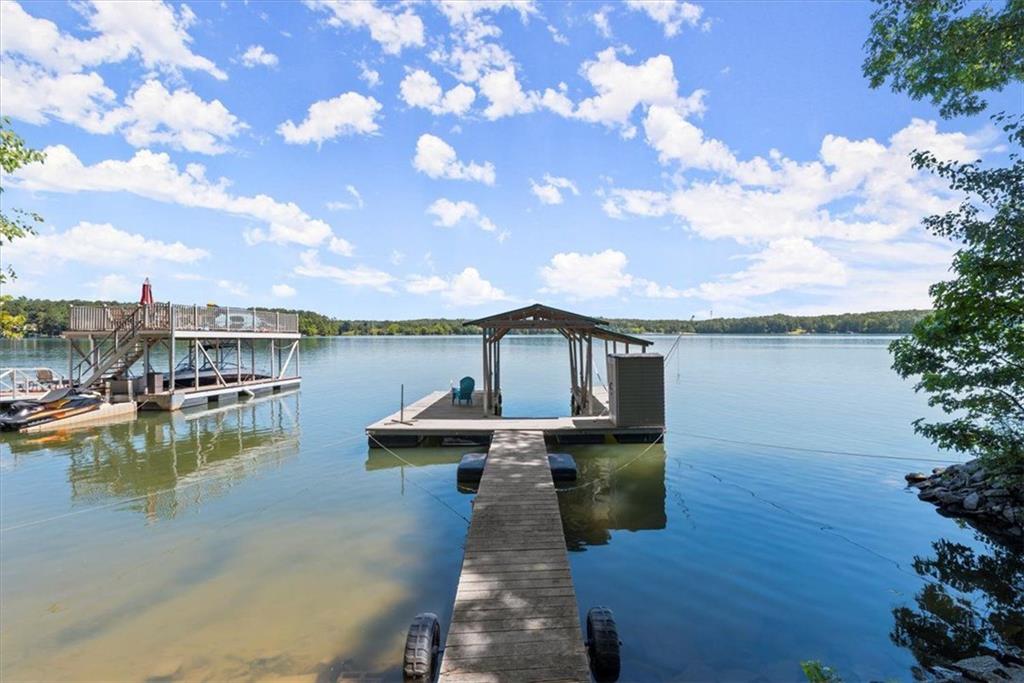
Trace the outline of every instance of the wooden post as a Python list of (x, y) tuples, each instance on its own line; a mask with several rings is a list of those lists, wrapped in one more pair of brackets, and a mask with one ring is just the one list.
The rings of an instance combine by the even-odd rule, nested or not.
[(404, 423), (404, 382), (400, 386), (400, 423)]
[(199, 340), (195, 338), (192, 342), (192, 350), (194, 369), (194, 387), (198, 390), (200, 386), (199, 367)]
[(482, 381), (484, 391), (483, 394), (483, 410), (485, 415), (487, 415), (489, 411), (489, 394), (487, 390), (487, 377), (489, 372), (488, 365), (487, 332), (487, 327), (483, 328), (482, 341), (483, 374)]
[(236, 382), (241, 383), (241, 339), (236, 337)]
[(495, 414), (499, 416), (501, 415), (501, 392), (500, 369), (500, 338), (494, 342), (495, 364)]
[(270, 376), (275, 378), (275, 364), (274, 360), (275, 354), (275, 340), (270, 338), (269, 345), (270, 367)]

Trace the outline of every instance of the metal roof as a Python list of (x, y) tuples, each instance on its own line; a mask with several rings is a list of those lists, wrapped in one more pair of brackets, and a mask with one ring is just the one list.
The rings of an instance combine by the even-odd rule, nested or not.
[(654, 343), (644, 339), (604, 328), (607, 321), (536, 303), (528, 306), (465, 322), (465, 326), (476, 326), (493, 329), (497, 332), (503, 333), (513, 329), (557, 329), (565, 334), (574, 333), (583, 333), (602, 340), (647, 346)]

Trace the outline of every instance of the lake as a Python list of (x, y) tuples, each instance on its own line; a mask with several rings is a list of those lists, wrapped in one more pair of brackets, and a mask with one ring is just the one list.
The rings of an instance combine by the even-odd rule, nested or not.
[[(410, 465), (365, 444), (364, 426), (398, 409), (401, 384), (409, 401), (481, 371), (478, 337), (303, 339), (301, 391), (229, 407), (177, 413), (142, 413), (136, 421), (64, 433), (0, 436), (0, 648), (2, 681), (59, 680), (332, 681), (342, 675), (373, 680), (399, 680), (404, 633), (416, 612), (435, 611), (448, 626), (472, 498), (455, 488), (458, 448), (401, 450)], [(910, 680), (917, 666), (1004, 638), (1022, 571), (1020, 555), (990, 544), (906, 490), (903, 474), (957, 460), (914, 434), (910, 422), (929, 412), (924, 399), (889, 369), (888, 338), (863, 336), (793, 337), (689, 336), (666, 366), (668, 432), (664, 446), (569, 447), (589, 487), (559, 494), (580, 610), (602, 604), (614, 609), (623, 642), (622, 681), (800, 681), (802, 660), (821, 660), (849, 681)], [(502, 376), (505, 415), (566, 414), (569, 395), (568, 353), (561, 337), (509, 337), (503, 341)], [(0, 341), (0, 365), (67, 365), (61, 340)], [(954, 612), (962, 627), (949, 634), (935, 615)], [(657, 336), (654, 350), (666, 352), (675, 339)], [(946, 595), (965, 600), (948, 608)]]

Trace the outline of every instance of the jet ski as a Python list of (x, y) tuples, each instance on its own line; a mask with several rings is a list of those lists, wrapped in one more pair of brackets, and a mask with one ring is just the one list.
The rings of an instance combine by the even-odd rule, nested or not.
[(16, 401), (0, 414), (0, 431), (12, 431), (96, 410), (105, 403), (103, 398), (96, 392), (79, 392), (71, 387), (56, 388), (38, 399)]

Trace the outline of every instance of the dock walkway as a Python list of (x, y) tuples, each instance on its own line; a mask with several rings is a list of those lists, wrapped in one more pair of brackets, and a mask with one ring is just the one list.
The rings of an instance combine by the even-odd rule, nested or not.
[(449, 683), (468, 681), (511, 682), (540, 681), (591, 681), (556, 494), (547, 459), (543, 431), (498, 429), (494, 432), (486, 465), (475, 501), (454, 608), (443, 657), (440, 680)]

